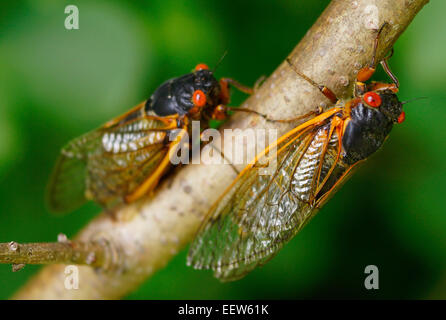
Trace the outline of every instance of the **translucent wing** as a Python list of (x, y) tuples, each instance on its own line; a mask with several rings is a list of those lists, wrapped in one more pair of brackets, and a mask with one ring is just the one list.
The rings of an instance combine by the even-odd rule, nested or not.
[[(224, 281), (236, 280), (273, 257), (283, 245), (287, 242), (304, 226), (317, 211), (318, 201), (323, 195), (333, 185), (346, 169), (338, 162), (340, 150), (337, 134), (332, 125), (329, 117), (333, 112), (318, 118), (327, 120), (322, 124), (318, 121), (311, 121), (298, 127), (288, 134), (280, 138), (275, 145), (277, 152), (276, 158), (271, 147), (257, 157), (255, 163), (242, 171), (232, 185), (210, 211), (189, 251), (188, 264), (196, 268), (213, 269), (216, 277)], [(263, 175), (264, 163), (275, 166), (276, 170), (270, 175)]]
[(87, 153), (96, 148), (101, 135), (99, 131), (93, 131), (73, 140), (63, 148), (55, 166), (47, 188), (47, 203), (50, 210), (56, 212), (72, 211), (86, 201), (85, 194)]
[[(94, 131), (73, 140), (63, 148), (49, 184), (48, 193), (48, 203), (51, 210), (58, 212), (73, 210), (88, 199), (92, 199), (105, 207), (111, 207), (120, 202), (125, 201), (125, 197), (135, 191), (156, 171), (160, 176), (164, 171), (159, 168), (173, 144), (166, 143), (166, 137), (170, 129), (176, 128), (176, 119), (143, 115), (143, 108), (138, 107)], [(153, 179), (153, 187), (159, 179)]]

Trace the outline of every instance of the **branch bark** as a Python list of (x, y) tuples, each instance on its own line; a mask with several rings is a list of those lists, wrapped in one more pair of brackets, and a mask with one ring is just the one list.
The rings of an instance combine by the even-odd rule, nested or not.
[(27, 264), (52, 264), (57, 263), (83, 265), (87, 265), (93, 267), (104, 267), (106, 264), (106, 244), (92, 241), (82, 242), (64, 240), (59, 242), (49, 243), (38, 243), (20, 244), (14, 241), (0, 244), (0, 263), (11, 263), (13, 267), (13, 271), (18, 271)]
[[(190, 165), (180, 169), (160, 186), (155, 196), (127, 206), (119, 212), (122, 217), (134, 216), (130, 220), (123, 219), (113, 220), (103, 213), (96, 218), (79, 233), (77, 240), (86, 242), (100, 239), (107, 242), (113, 250), (113, 267), (99, 270), (84, 266), (79, 266), (79, 290), (64, 290), (64, 267), (60, 265), (51, 265), (44, 268), (12, 298), (19, 299), (117, 299), (129, 293), (155, 272), (166, 265), (170, 259), (192, 239), (204, 215), (211, 205), (236, 176), (233, 170), (229, 165)], [(376, 29), (386, 21), (391, 25), (382, 33), (377, 58), (382, 58), (428, 0), (333, 0), (289, 56), (295, 66), (302, 72), (317, 82), (328, 86), (340, 97), (349, 97), (357, 71), (371, 60), (374, 33), (372, 29)], [(257, 91), (242, 106), (257, 110), (277, 119), (289, 118), (307, 113), (320, 105), (326, 109), (330, 102), (316, 89), (297, 77), (286, 63), (282, 63)], [(290, 124), (266, 124), (262, 118), (254, 115), (237, 114), (225, 128), (255, 128), (275, 127), (280, 135), (290, 129)]]

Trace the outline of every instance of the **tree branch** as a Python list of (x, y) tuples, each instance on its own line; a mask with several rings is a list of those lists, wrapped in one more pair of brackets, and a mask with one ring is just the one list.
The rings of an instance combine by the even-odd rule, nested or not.
[[(148, 198), (124, 208), (119, 212), (121, 218), (114, 220), (103, 214), (96, 218), (79, 233), (76, 240), (86, 242), (93, 239), (106, 241), (113, 250), (113, 268), (105, 268), (95, 272), (91, 267), (79, 266), (79, 290), (64, 290), (64, 267), (59, 265), (51, 265), (44, 268), (15, 295), (15, 299), (117, 299), (129, 293), (155, 272), (166, 265), (170, 259), (192, 239), (199, 225), (210, 206), (235, 177), (233, 169), (226, 165), (189, 165), (180, 169), (160, 186), (154, 198)], [(302, 72), (317, 82), (328, 86), (340, 97), (351, 97), (351, 90), (357, 71), (371, 60), (374, 32), (385, 20), (391, 25), (382, 33), (377, 59), (382, 58), (428, 0), (336, 0), (331, 3), (289, 56), (295, 66)], [(242, 106), (267, 114), (272, 118), (281, 119), (305, 114), (321, 104), (325, 109), (329, 102), (318, 90), (296, 76), (286, 63), (282, 63), (263, 85)], [(290, 124), (266, 124), (262, 118), (254, 115), (237, 114), (226, 128), (258, 128), (275, 127), (280, 135), (290, 129)]]
[(13, 271), (18, 271), (27, 264), (52, 264), (57, 263), (83, 265), (88, 265), (92, 267), (104, 267), (106, 264), (106, 244), (92, 241), (85, 242), (69, 241), (66, 238), (56, 243), (40, 243), (20, 244), (14, 241), (0, 244), (0, 263), (11, 263), (13, 266)]

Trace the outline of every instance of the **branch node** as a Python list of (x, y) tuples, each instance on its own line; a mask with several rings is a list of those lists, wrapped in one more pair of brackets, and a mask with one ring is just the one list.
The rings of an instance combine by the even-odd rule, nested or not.
[[(123, 256), (121, 248), (113, 242), (110, 238), (105, 232), (101, 232), (91, 239), (91, 242), (101, 246), (104, 250), (103, 264), (96, 270), (103, 272), (121, 273), (123, 268)], [(96, 255), (92, 254), (94, 255), (89, 255), (86, 260), (88, 264), (93, 264), (96, 259)]]

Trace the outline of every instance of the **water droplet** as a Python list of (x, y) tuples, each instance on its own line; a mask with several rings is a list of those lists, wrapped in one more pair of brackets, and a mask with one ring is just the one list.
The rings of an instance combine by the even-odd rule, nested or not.
[(60, 242), (68, 242), (68, 239), (66, 235), (62, 233), (59, 233), (57, 237), (57, 241)]

